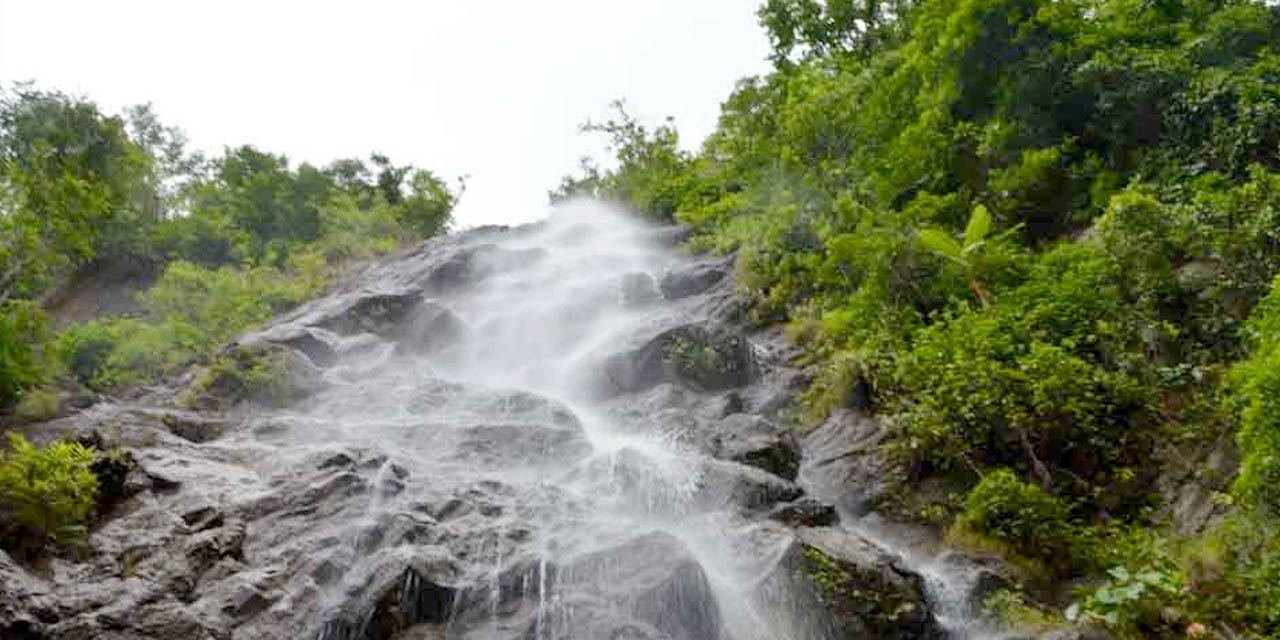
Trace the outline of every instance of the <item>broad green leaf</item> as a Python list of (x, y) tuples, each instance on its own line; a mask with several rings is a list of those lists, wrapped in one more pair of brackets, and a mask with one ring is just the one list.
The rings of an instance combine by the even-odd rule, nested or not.
[(992, 224), (992, 219), (988, 210), (984, 205), (978, 204), (974, 208), (969, 219), (964, 235), (964, 243), (966, 248), (977, 244), (986, 238), (990, 232)]
[(922, 244), (932, 251), (944, 257), (958, 262), (962, 262), (963, 249), (959, 242), (946, 232), (939, 229), (924, 229), (919, 232), (919, 238)]

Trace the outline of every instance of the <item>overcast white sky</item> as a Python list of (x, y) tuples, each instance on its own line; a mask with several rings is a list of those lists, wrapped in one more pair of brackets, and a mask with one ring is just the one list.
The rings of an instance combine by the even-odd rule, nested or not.
[(210, 150), (246, 142), (314, 164), (376, 150), (449, 177), (470, 173), (469, 188), (456, 215), (462, 225), (527, 221), (545, 214), (546, 194), (584, 153), (599, 153), (600, 143), (576, 130), (585, 119), (606, 117), (611, 99), (626, 98), (633, 113), (651, 124), (674, 115), (687, 145), (694, 145), (713, 129), (719, 106), (738, 78), (766, 71), (767, 42), (753, 15), (759, 0), (362, 0), (350, 2), (254, 0), (186, 1), (0, 0), (0, 81), (35, 80), (39, 86), (87, 96), (112, 113), (124, 105), (151, 102), (164, 122), (182, 127), (197, 147)]

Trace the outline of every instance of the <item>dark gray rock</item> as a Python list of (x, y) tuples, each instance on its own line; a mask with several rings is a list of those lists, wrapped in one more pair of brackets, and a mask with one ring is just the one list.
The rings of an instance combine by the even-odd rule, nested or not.
[(812, 498), (805, 497), (795, 501), (774, 507), (767, 515), (768, 519), (790, 526), (819, 527), (834, 526), (838, 521), (838, 515), (834, 507)]
[(247, 337), (242, 341), (248, 344), (263, 343), (285, 346), (296, 350), (304, 355), (315, 365), (320, 368), (331, 366), (337, 359), (337, 354), (331, 345), (316, 335), (315, 331), (307, 327), (295, 324), (286, 324), (274, 326), (256, 334)]
[(669, 300), (676, 300), (704, 293), (727, 277), (730, 263), (723, 261), (716, 262), (702, 262), (679, 267), (668, 272), (662, 277), (659, 286), (663, 297)]
[[(721, 619), (713, 592), (702, 568), (681, 542), (666, 534), (650, 533), (633, 539), (618, 547), (589, 555), (558, 572), (562, 587), (569, 595), (581, 594), (584, 599), (599, 599), (626, 613), (637, 625), (618, 625), (615, 620), (610, 627), (623, 626), (627, 638), (643, 633), (646, 626), (660, 631), (663, 637), (675, 640), (697, 640), (721, 637)], [(593, 636), (574, 634), (573, 638), (614, 637), (609, 635)]]
[(531, 249), (515, 250), (502, 248), (494, 244), (484, 244), (476, 247), (464, 247), (453, 252), (445, 259), (432, 268), (418, 284), (425, 291), (440, 294), (450, 294), (468, 286), (473, 285), (494, 274), (521, 268), (534, 264), (546, 255), (542, 249)]
[(797, 477), (800, 466), (800, 457), (799, 446), (793, 435), (785, 431), (775, 431), (771, 433), (749, 433), (739, 437), (721, 438), (719, 453), (720, 457), (765, 470), (784, 479), (794, 481)]
[(801, 443), (807, 476), (819, 498), (829, 501), (855, 515), (864, 515), (888, 497), (891, 466), (879, 446), (885, 436), (883, 428), (875, 417), (853, 410), (837, 410), (819, 427), (806, 436)]
[(274, 407), (286, 406), (315, 393), (325, 386), (321, 370), (298, 351), (278, 344), (260, 341), (231, 344), (220, 351), (214, 363), (203, 370), (188, 387), (184, 394), (183, 404), (198, 410), (226, 410), (245, 403), (254, 403)]
[(742, 335), (727, 331), (710, 329), (700, 325), (685, 325), (665, 331), (635, 349), (613, 355), (606, 359), (603, 373), (606, 393), (612, 394), (645, 390), (665, 381), (677, 381), (701, 390), (721, 390), (744, 385), (751, 381), (755, 372), (755, 362), (749, 341)]
[(899, 560), (871, 542), (852, 533), (832, 528), (802, 528), (797, 530), (797, 539), (782, 562), (801, 581), (811, 585), (817, 600), (835, 622), (829, 629), (834, 639), (890, 638), (941, 640), (947, 636), (930, 611), (924, 589), (924, 578), (905, 568)]
[(412, 292), (371, 292), (349, 298), (341, 308), (321, 318), (310, 321), (307, 324), (345, 335), (365, 332), (383, 336), (398, 334), (406, 321), (425, 300), (419, 295)]

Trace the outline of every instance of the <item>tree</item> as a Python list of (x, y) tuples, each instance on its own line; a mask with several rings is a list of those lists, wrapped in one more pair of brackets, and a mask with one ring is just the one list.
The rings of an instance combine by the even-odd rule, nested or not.
[(149, 160), (128, 137), (122, 119), (103, 116), (93, 103), (54, 92), (41, 92), (21, 84), (11, 93), (0, 93), (0, 195), (0, 292), (0, 302), (11, 297), (33, 295), (71, 268), (132, 242), (138, 235), (138, 227), (149, 222), (136, 207), (139, 178), (148, 170)]

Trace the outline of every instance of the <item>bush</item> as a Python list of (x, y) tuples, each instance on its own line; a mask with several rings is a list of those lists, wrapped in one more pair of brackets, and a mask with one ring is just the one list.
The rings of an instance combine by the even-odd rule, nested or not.
[(1134, 638), (1167, 637), (1168, 622), (1163, 620), (1162, 609), (1178, 599), (1183, 590), (1180, 580), (1168, 567), (1148, 566), (1134, 572), (1123, 566), (1115, 566), (1108, 571), (1109, 580), (1080, 601), (1072, 604), (1065, 612), (1067, 619), (1073, 622), (1079, 620), (1104, 623), (1125, 639)]
[(1238, 438), (1243, 457), (1240, 472), (1234, 484), (1234, 491), (1252, 506), (1256, 506), (1273, 515), (1280, 515), (1280, 278), (1277, 278), (1270, 295), (1258, 306), (1249, 325), (1253, 355), (1234, 367), (1230, 375), (1228, 397), (1239, 409), (1241, 427)]
[(25, 390), (48, 380), (50, 375), (46, 354), (50, 340), (47, 319), (44, 313), (33, 301), (11, 301), (0, 302), (0, 407), (12, 406), (20, 401)]
[(4, 533), (7, 545), (13, 549), (40, 548), (48, 540), (60, 545), (84, 536), (95, 504), (98, 480), (92, 469), (96, 456), (95, 450), (75, 442), (61, 441), (37, 447), (18, 434), (11, 434), (8, 451), (0, 456), (0, 509), (8, 516), (3, 520), (10, 523)]
[(57, 417), (60, 409), (60, 400), (57, 389), (45, 388), (31, 390), (24, 394), (23, 398), (14, 409), (14, 414), (21, 419), (32, 422), (50, 420)]
[(962, 513), (956, 519), (955, 526), (961, 530), (976, 533), (1009, 545), (1016, 552), (1026, 557), (1043, 560), (1052, 565), (1060, 566), (1072, 546), (1073, 535), (1065, 507), (1054, 497), (1036, 486), (1025, 483), (1008, 469), (998, 469), (985, 475), (965, 499)]
[(287, 354), (275, 348), (260, 349), (237, 345), (228, 352), (219, 356), (197, 376), (182, 398), (181, 403), (192, 408), (213, 409), (226, 409), (248, 399), (259, 399), (271, 402), (286, 400), (291, 393)]

